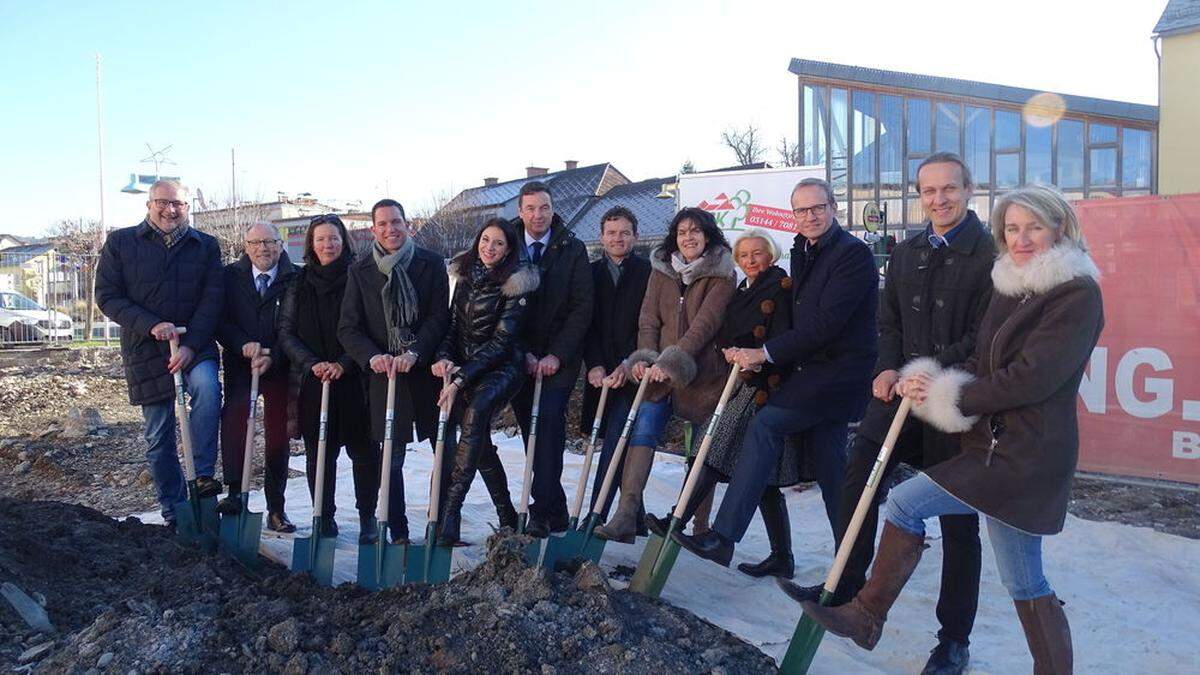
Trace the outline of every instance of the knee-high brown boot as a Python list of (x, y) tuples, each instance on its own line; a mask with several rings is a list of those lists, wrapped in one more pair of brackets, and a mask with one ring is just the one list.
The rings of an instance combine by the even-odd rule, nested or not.
[(827, 607), (811, 601), (800, 602), (805, 612), (828, 631), (838, 636), (849, 637), (862, 648), (870, 650), (877, 644), (888, 612), (917, 565), (923, 550), (924, 538), (907, 532), (887, 521), (883, 529), (873, 567), (865, 585), (849, 603), (836, 607)]
[(1067, 618), (1056, 595), (1052, 593), (1029, 601), (1013, 600), (1023, 628), (1029, 649), (1034, 662), (1034, 675), (1070, 675), (1073, 671), (1073, 653), (1070, 629)]
[(642, 496), (654, 459), (654, 449), (646, 446), (630, 446), (627, 451), (620, 490), (620, 498), (617, 509), (609, 522), (596, 528), (594, 532), (598, 538), (623, 543), (634, 543), (636, 536), (637, 518), (642, 506)]

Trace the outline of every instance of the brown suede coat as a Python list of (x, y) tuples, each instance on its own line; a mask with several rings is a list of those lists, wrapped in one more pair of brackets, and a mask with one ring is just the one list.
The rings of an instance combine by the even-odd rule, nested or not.
[(925, 402), (913, 412), (945, 432), (963, 432), (961, 454), (926, 470), (927, 475), (948, 492), (982, 513), (1033, 535), (1052, 535), (1062, 530), (1078, 455), (1077, 392), (1083, 374), (1104, 323), (1098, 271), (1087, 254), (1070, 244), (1061, 244), (1019, 269), (1005, 256), (998, 260), (992, 274), (995, 290), (980, 326), (975, 354), (966, 362), (966, 371), (940, 368), (930, 358), (910, 362), (904, 372), (924, 371), (936, 375)]
[(697, 424), (703, 424), (711, 414), (718, 400), (728, 373), (728, 367), (714, 341), (723, 322), (725, 310), (735, 291), (736, 272), (730, 250), (718, 246), (704, 255), (703, 262), (691, 283), (684, 287), (677, 272), (661, 258), (661, 249), (656, 249), (650, 256), (652, 269), (639, 317), (638, 350), (628, 358), (630, 363), (645, 360), (658, 365), (670, 375), (671, 382), (650, 384), (645, 397), (656, 402), (671, 394), (674, 414)]

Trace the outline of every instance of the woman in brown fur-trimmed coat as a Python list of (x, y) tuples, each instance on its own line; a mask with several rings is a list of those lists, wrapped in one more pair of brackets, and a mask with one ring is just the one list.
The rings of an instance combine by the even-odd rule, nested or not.
[(666, 237), (650, 256), (652, 270), (639, 317), (638, 349), (627, 359), (632, 377), (639, 382), (644, 376), (651, 379), (630, 435), (618, 507), (611, 521), (595, 530), (599, 538), (629, 543), (634, 542), (637, 516), (642, 506), (642, 495), (653, 461), (654, 453), (671, 413), (697, 424), (704, 424), (714, 409), (722, 391), (728, 368), (715, 340), (734, 292), (736, 275), (730, 247), (711, 213), (692, 207), (682, 209), (672, 221)]
[(929, 469), (892, 490), (885, 525), (870, 578), (853, 601), (836, 608), (803, 601), (804, 610), (828, 630), (871, 650), (879, 639), (887, 613), (919, 561), (924, 543), (924, 520), (938, 515), (979, 513), (985, 517), (1000, 576), (1014, 602), (1033, 659), (1035, 673), (1070, 673), (1073, 665), (1070, 631), (1061, 603), (1042, 574), (1042, 538), (1062, 531), (1079, 445), (1076, 411), (1078, 386), (1104, 323), (1098, 269), (1088, 255), (1073, 208), (1055, 188), (1032, 184), (999, 197), (991, 221), (1000, 256), (991, 272), (995, 290), (979, 329), (976, 351), (962, 370), (941, 368), (931, 359), (917, 359), (904, 368), (897, 391), (914, 400), (913, 413), (946, 433), (962, 433), (962, 453)]

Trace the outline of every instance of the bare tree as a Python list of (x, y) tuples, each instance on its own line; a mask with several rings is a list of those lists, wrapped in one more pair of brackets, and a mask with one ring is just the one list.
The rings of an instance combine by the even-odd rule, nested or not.
[(694, 164), (690, 158), (683, 163), (679, 169), (679, 174), (690, 174), (695, 173), (696, 170)]
[(744, 129), (727, 128), (721, 135), (722, 142), (734, 152), (740, 166), (744, 166), (757, 163), (762, 161), (765, 149), (762, 145), (758, 129), (752, 123)]
[(790, 143), (786, 136), (781, 137), (780, 143), (776, 150), (779, 156), (782, 165), (787, 167), (802, 166), (802, 161), (801, 151), (799, 145)]
[(105, 234), (99, 222), (94, 220), (86, 220), (81, 219), (75, 220), (63, 219), (48, 227), (47, 233), (59, 258), (59, 267), (77, 270), (79, 275), (78, 284), (73, 284), (72, 301), (72, 309), (76, 309), (81, 291), (86, 294), (85, 302), (78, 309), (85, 314), (85, 339), (91, 339), (95, 313), (95, 274)]
[(414, 236), (418, 244), (447, 258), (473, 245), (475, 236), (479, 228), (488, 218), (498, 215), (480, 207), (470, 196), (462, 193), (455, 194), (450, 188), (436, 191), (415, 211), (412, 221), (416, 230)]
[(270, 213), (262, 198), (256, 197), (248, 202), (236, 201), (228, 197), (223, 199), (212, 199), (207, 204), (208, 208), (193, 215), (193, 223), (198, 229), (215, 237), (219, 242), (223, 261), (231, 262), (239, 258), (244, 250), (244, 232), (250, 226), (256, 223), (268, 220)]

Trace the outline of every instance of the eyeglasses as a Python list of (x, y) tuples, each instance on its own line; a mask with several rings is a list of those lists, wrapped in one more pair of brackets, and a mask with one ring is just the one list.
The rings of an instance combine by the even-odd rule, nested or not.
[(803, 218), (810, 213), (816, 217), (824, 216), (828, 208), (828, 204), (818, 204), (808, 207), (794, 208), (793, 211), (794, 215), (798, 218)]
[(183, 201), (163, 199), (154, 199), (153, 202), (156, 207), (163, 210), (169, 206), (173, 206), (178, 209), (182, 209), (188, 207), (188, 203)]
[(260, 240), (245, 240), (246, 246), (251, 248), (260, 247), (272, 247), (282, 242), (278, 239), (262, 239)]

